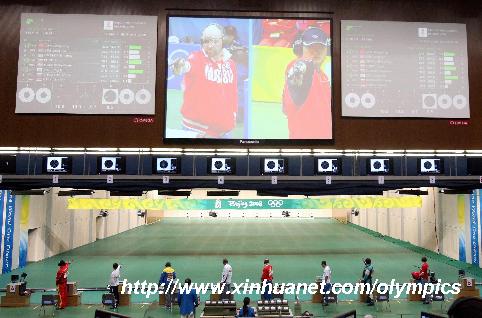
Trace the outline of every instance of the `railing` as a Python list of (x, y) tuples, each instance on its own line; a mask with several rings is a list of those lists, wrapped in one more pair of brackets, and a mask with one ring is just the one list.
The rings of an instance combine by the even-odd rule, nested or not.
[[(27, 288), (26, 290), (32, 292), (30, 293), (45, 292), (55, 292), (58, 290), (55, 288)], [(110, 290), (106, 287), (91, 287), (89, 288), (77, 288), (77, 291), (83, 291), (81, 292), (88, 291), (86, 292), (95, 291), (108, 291)], [(0, 288), (0, 292), (5, 292), (8, 290), (5, 288)]]

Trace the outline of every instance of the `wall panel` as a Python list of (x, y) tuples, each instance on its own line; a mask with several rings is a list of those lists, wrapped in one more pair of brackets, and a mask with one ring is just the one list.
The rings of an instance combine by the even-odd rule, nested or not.
[[(164, 86), (165, 17), (167, 13), (186, 14), (196, 13), (185, 9), (197, 9), (204, 10), (216, 8), (227, 12), (210, 12), (214, 14), (225, 14), (237, 10), (250, 10), (252, 15), (269, 15), (269, 11), (301, 11), (324, 12), (310, 15), (333, 18), (334, 102), (334, 138), (333, 147), (340, 149), (353, 148), (385, 149), (408, 148), (450, 149), (457, 148), (474, 149), (482, 147), (482, 120), (482, 107), (476, 107), (482, 104), (482, 54), (481, 34), (482, 26), (481, 1), (438, 1), (408, 0), (386, 1), (355, 0), (339, 1), (334, 0), (318, 1), (305, 0), (295, 1), (234, 1), (218, 0), (180, 1), (176, 0), (146, 1), (131, 0), (105, 1), (64, 1), (60, 0), (26, 1), (8, 0), (0, 4), (0, 40), (2, 47), (0, 54), (0, 63), (5, 66), (2, 70), (2, 80), (0, 84), (0, 103), (2, 118), (0, 146), (69, 146), (86, 147), (105, 146), (128, 147), (148, 147), (163, 146)], [(15, 103), (20, 17), (21, 12), (96, 14), (133, 14), (158, 16), (158, 44), (156, 98), (156, 113), (153, 124), (141, 125), (133, 124), (133, 116), (15, 115)], [(448, 120), (411, 120), (399, 119), (381, 120), (341, 118), (340, 61), (340, 19), (353, 19), (463, 23), (467, 24), (471, 115), (470, 125), (464, 126), (451, 126)], [(286, 16), (303, 16), (295, 13), (285, 13)]]

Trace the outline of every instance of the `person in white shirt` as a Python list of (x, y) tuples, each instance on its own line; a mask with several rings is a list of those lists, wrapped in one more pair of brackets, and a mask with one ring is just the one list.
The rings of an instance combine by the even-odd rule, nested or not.
[(224, 288), (221, 294), (221, 300), (228, 299), (229, 299), (228, 292), (230, 289), (232, 278), (232, 268), (227, 259), (226, 258), (222, 260), (224, 265), (221, 280), (221, 284), (224, 284)]
[(119, 292), (118, 288), (119, 284), (120, 274), (121, 265), (117, 264), (119, 263), (114, 263), (113, 266), (113, 270), (110, 277), (110, 284), (109, 282), (110, 288), (110, 292), (114, 294), (115, 301), (113, 305), (112, 306), (113, 310), (115, 307), (116, 309), (119, 304)]
[(324, 306), (328, 306), (327, 297), (328, 294), (331, 289), (331, 278), (332, 274), (330, 266), (327, 265), (326, 261), (322, 261), (321, 264), (321, 265), (323, 269), (323, 282), (325, 285), (324, 284), (323, 294), (324, 292), (323, 304)]

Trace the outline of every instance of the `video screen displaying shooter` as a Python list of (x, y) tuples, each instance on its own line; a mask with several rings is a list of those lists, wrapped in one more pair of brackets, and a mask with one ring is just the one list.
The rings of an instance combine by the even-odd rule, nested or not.
[(286, 72), (286, 80), (283, 95), (283, 111), (287, 115), (289, 134), (290, 139), (322, 139), (331, 138), (332, 131), (331, 114), (331, 90), (330, 81), (326, 74), (323, 73), (321, 66), (327, 55), (328, 49), (330, 44), (328, 36), (319, 27), (309, 27), (300, 35), (299, 40), (295, 42), (294, 49), (298, 53), (298, 57), (288, 65)]
[(236, 115), (238, 110), (237, 95), (237, 77), (236, 66), (228, 50), (223, 48), (224, 28), (218, 24), (210, 24), (203, 29), (201, 37), (201, 50), (191, 53), (187, 59), (177, 58), (171, 66), (175, 75), (184, 74), (184, 89), (183, 102), (181, 108), (183, 129), (196, 133), (196, 137), (205, 138), (228, 138), (236, 124)]
[(330, 37), (331, 29), (330, 20), (217, 18), (211, 17), (186, 17), (170, 16), (168, 20), (166, 117), (164, 138), (183, 139), (199, 138), (204, 139), (244, 139), (267, 140), (305, 139), (322, 140), (332, 139), (331, 44)]

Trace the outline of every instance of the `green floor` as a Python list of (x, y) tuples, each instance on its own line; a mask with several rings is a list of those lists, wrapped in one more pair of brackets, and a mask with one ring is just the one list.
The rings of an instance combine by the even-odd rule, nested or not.
[[(145, 280), (157, 283), (161, 269), (166, 261), (171, 261), (180, 279), (190, 277), (195, 282), (218, 282), (222, 269), (222, 258), (227, 257), (233, 267), (234, 282), (259, 281), (264, 258), (269, 257), (274, 268), (275, 282), (313, 282), (316, 276), (321, 274), (320, 262), (324, 259), (331, 265), (335, 282), (357, 282), (362, 270), (362, 258), (371, 256), (378, 280), (388, 282), (392, 279), (402, 282), (407, 282), (414, 265), (419, 265), (423, 251), (412, 246), (392, 242), (352, 226), (325, 219), (168, 219), (161, 222), (132, 230), (73, 250), (40, 262), (31, 264), (15, 273), (27, 272), (29, 287), (54, 287), (56, 265), (60, 259), (73, 259), (73, 263), (70, 272), (69, 281), (79, 281), (79, 287), (99, 287), (107, 285), (112, 263), (117, 262), (123, 264), (122, 276), (130, 281)], [(437, 273), (437, 278), (454, 283), (457, 279), (457, 262), (450, 262), (449, 258), (429, 256), (430, 268)], [(403, 313), (420, 313), (421, 304), (409, 303), (403, 300), (391, 302), (393, 311), (376, 317), (394, 317)], [(172, 314), (151, 306), (134, 305), (119, 311), (137, 317), (144, 317), (145, 311), (154, 313), (152, 317), (166, 317)], [(0, 308), (0, 317), (33, 317), (38, 315), (38, 309), (31, 308), (27, 309), (12, 309)], [(375, 310), (356, 303), (350, 304), (347, 300), (355, 300), (356, 296), (344, 296), (342, 304), (329, 310), (344, 311), (355, 307), (367, 312)], [(58, 317), (83, 317), (94, 309), (85, 306), (78, 308), (70, 308), (60, 313)], [(310, 295), (301, 295), (304, 310), (314, 310), (319, 316), (324, 314), (320, 306), (309, 304)], [(85, 304), (100, 302), (101, 293), (84, 292), (81, 301)], [(140, 295), (134, 295), (133, 302), (155, 302), (154, 297), (147, 299)], [(11, 278), (10, 274), (0, 276), (0, 286), (5, 286)], [(31, 299), (32, 303), (40, 303), (40, 294), (34, 294)], [(440, 311), (440, 304), (434, 304), (432, 309)], [(481, 281), (482, 276), (476, 276), (477, 281)], [(238, 302), (244, 296), (237, 296)], [(290, 301), (294, 296), (287, 296)]]
[[(301, 303), (301, 312), (308, 311), (318, 317), (332, 317), (353, 310), (357, 310), (357, 317), (362, 317), (366, 314), (370, 314), (376, 318), (419, 318), (421, 310), (443, 316), (450, 305), (449, 301), (443, 304), (437, 303), (426, 305), (419, 303), (400, 301), (391, 301), (389, 308), (387, 304), (381, 305), (376, 308), (363, 305), (356, 302), (341, 302), (336, 305), (333, 304), (325, 308), (318, 304), (314, 304), (307, 302)], [(167, 311), (163, 308), (155, 304), (135, 304), (128, 307), (123, 307), (119, 308), (118, 313), (129, 316), (133, 318), (177, 318), (180, 316), (178, 308), (174, 308), (172, 312)], [(95, 309), (102, 309), (101, 305), (84, 305), (79, 307), (71, 307), (61, 311), (55, 311), (55, 317), (76, 318), (90, 318), (94, 317)], [(43, 315), (43, 312), (39, 306), (32, 306), (26, 309), (14, 308), (0, 308), (0, 317), (11, 317), (36, 318)], [(196, 317), (199, 317), (203, 306), (201, 305), (196, 313)], [(50, 308), (46, 310), (47, 317), (54, 311)], [(290, 305), (293, 314), (294, 312), (294, 306)], [(239, 302), (238, 307), (243, 306)]]

